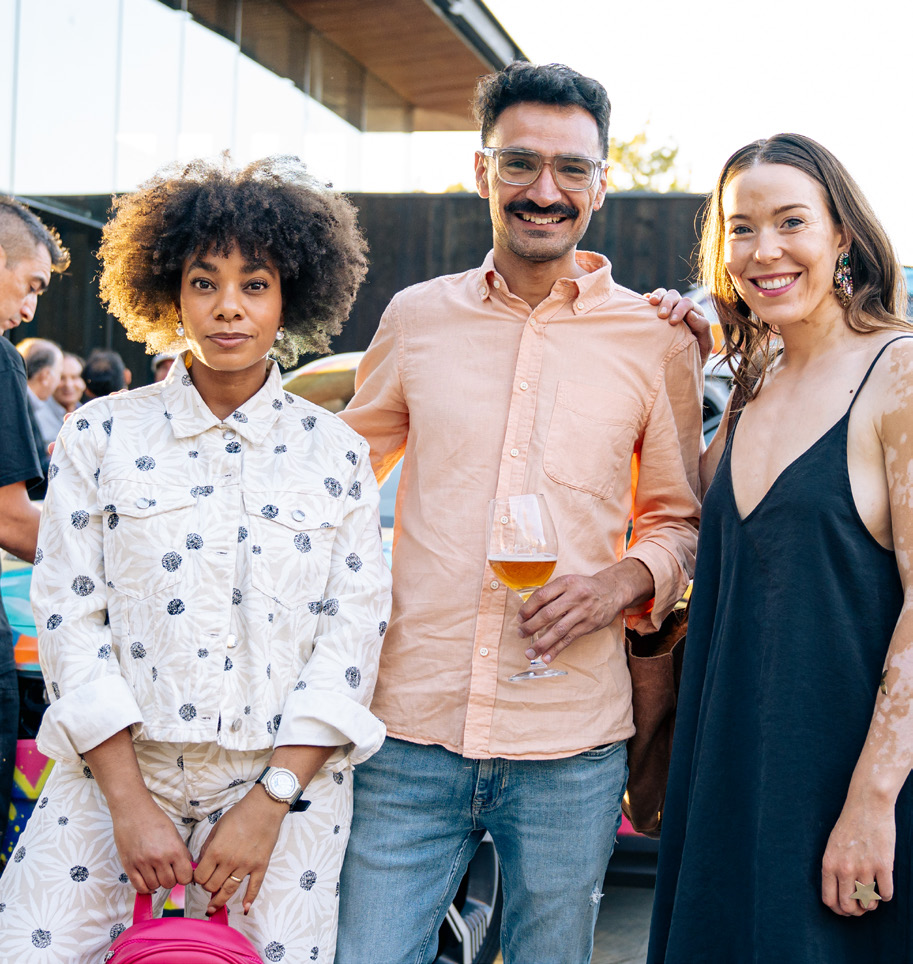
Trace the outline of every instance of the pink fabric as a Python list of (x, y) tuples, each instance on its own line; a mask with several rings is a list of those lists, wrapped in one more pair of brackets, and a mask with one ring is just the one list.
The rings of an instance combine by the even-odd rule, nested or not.
[(178, 917), (152, 918), (152, 895), (137, 894), (134, 906), (133, 926), (124, 931), (113, 943), (105, 959), (108, 964), (187, 964), (192, 961), (196, 964), (262, 964), (262, 960), (246, 937), (230, 927), (227, 912), (224, 906), (208, 921)]

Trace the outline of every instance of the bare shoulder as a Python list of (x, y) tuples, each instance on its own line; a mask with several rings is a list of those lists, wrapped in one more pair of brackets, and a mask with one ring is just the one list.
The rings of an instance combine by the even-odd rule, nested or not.
[(903, 425), (913, 427), (913, 329), (908, 334), (901, 331), (880, 332), (876, 337), (879, 343), (874, 353), (884, 350), (870, 376), (870, 384), (863, 393), (860, 402), (877, 420), (881, 417), (884, 427)]

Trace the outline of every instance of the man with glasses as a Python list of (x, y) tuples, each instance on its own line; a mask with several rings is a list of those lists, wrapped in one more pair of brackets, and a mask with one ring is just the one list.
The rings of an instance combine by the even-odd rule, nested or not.
[[(604, 256), (576, 250), (592, 215), (605, 200), (609, 103), (602, 85), (563, 66), (515, 63), (481, 81), (475, 102), (484, 146), (475, 155), (478, 194), (489, 201), (495, 246), (480, 268), (418, 285), (395, 296), (358, 371), (356, 395), (343, 417), (370, 442), (375, 471), (382, 480), (403, 456), (394, 551), (394, 604), (372, 710), (388, 725), (388, 739), (378, 755), (356, 769), (354, 823), (341, 881), (338, 964), (426, 964), (436, 956), (436, 934), (470, 859), (486, 830), (491, 834), (501, 861), (504, 896), (502, 947), (505, 964), (574, 964), (590, 959), (602, 884), (618, 827), (626, 774), (625, 741), (633, 733), (630, 684), (623, 647), (624, 616), (637, 631), (653, 631), (687, 587), (695, 555), (701, 426), (701, 358), (689, 329), (661, 324), (647, 301), (616, 284)], [(544, 494), (559, 533), (558, 575), (521, 606), (486, 562), (488, 500), (526, 492)], [(567, 675), (509, 683), (535, 654)], [(671, 315), (678, 318), (691, 306), (683, 301)]]

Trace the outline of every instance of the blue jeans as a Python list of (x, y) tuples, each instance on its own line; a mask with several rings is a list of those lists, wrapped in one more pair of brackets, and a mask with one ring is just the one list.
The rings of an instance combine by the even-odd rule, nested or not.
[(438, 931), (467, 866), (486, 830), (492, 836), (500, 859), (504, 897), (501, 940), (504, 964), (583, 964), (590, 960), (603, 880), (621, 818), (620, 806), (627, 776), (625, 743), (619, 742), (560, 760), (470, 760), (437, 746), (425, 746), (388, 738), (379, 753), (355, 769), (354, 821), (341, 877), (337, 964), (430, 964), (436, 953)]

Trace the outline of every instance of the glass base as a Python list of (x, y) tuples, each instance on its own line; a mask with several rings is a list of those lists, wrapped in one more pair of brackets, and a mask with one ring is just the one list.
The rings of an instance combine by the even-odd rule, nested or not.
[(537, 659), (530, 662), (530, 669), (513, 675), (508, 678), (508, 681), (514, 682), (551, 677), (564, 676), (568, 675), (566, 671), (549, 667), (547, 663)]

